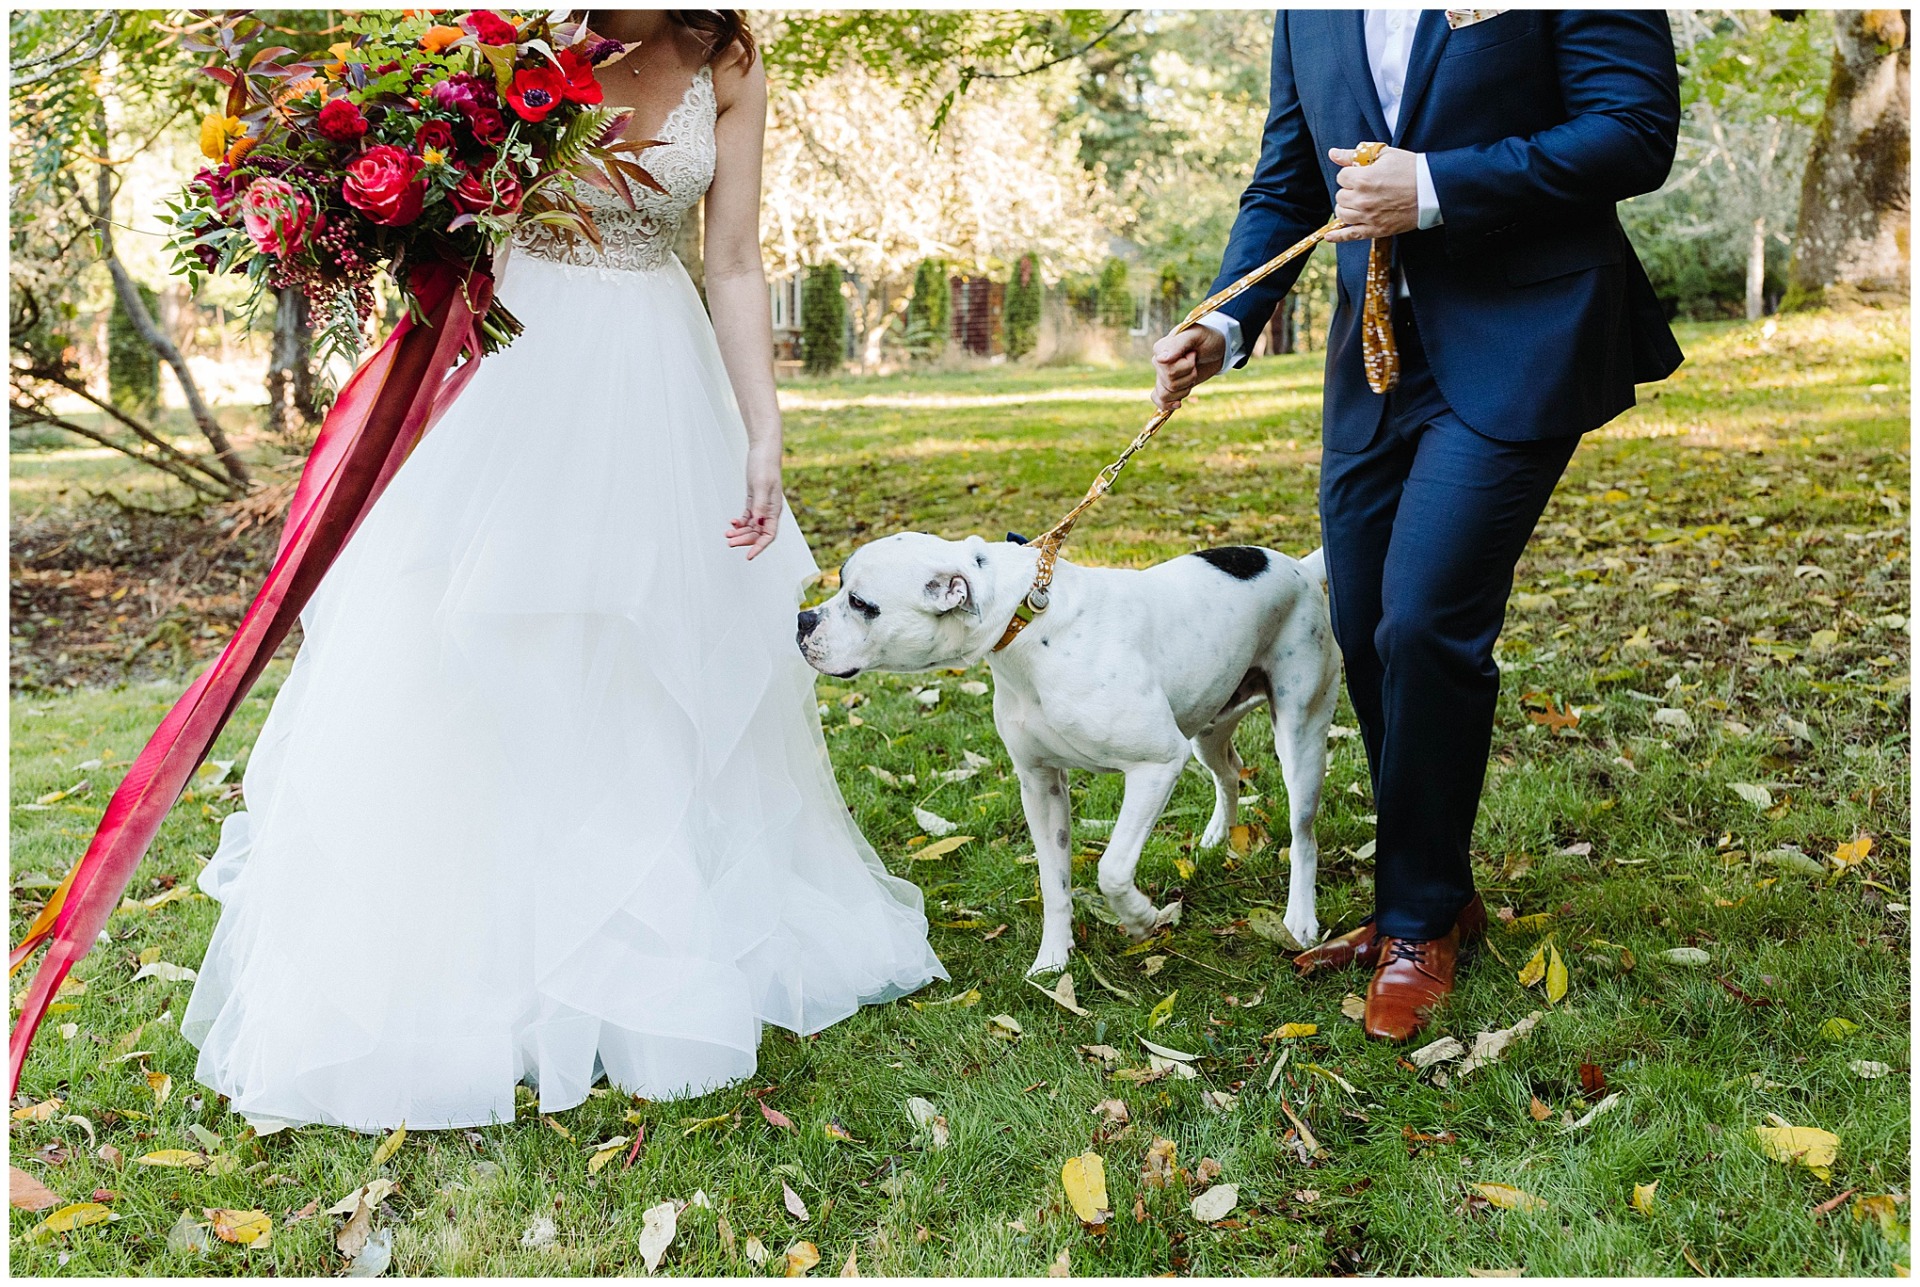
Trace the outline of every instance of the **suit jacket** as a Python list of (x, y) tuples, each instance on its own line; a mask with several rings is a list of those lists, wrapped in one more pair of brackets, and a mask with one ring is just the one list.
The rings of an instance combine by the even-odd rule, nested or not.
[[(1441, 11), (1424, 11), (1416, 29), (1397, 130), (1390, 137), (1373, 87), (1359, 10), (1290, 10), (1278, 14), (1273, 41), (1270, 106), (1257, 170), (1242, 199), (1216, 290), (1243, 275), (1331, 217), (1337, 170), (1326, 150), (1373, 139), (1425, 154), (1444, 223), (1395, 238), (1395, 252), (1435, 380), (1455, 412), (1485, 436), (1519, 442), (1586, 432), (1634, 404), (1634, 384), (1664, 378), (1683, 360), (1662, 310), (1616, 215), (1616, 202), (1660, 187), (1675, 155), (1679, 117), (1678, 76), (1668, 22), (1661, 11), (1514, 10), (1451, 32)], [(1338, 301), (1329, 336), (1324, 417), (1326, 445), (1335, 450), (1362, 451), (1382, 420), (1386, 399), (1365, 384), (1359, 321), (1369, 243), (1337, 246)], [(1252, 342), (1305, 264), (1301, 259), (1226, 306)]]

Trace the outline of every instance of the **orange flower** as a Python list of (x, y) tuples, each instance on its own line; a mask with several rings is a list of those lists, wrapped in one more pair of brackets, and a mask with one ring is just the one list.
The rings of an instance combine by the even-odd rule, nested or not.
[(451, 44), (467, 34), (461, 28), (442, 25), (437, 25), (430, 28), (420, 39), (421, 46), (430, 54), (438, 54)]
[(241, 160), (256, 146), (259, 140), (251, 136), (242, 136), (236, 140), (227, 151), (224, 160), (228, 166), (238, 165)]

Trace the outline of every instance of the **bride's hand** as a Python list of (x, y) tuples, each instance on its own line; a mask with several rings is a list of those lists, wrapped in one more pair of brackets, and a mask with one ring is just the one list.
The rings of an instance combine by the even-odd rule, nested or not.
[(750, 448), (747, 463), (747, 499), (743, 514), (730, 522), (726, 539), (729, 547), (747, 547), (747, 559), (752, 560), (775, 540), (782, 503), (780, 448), (775, 445), (772, 449)]

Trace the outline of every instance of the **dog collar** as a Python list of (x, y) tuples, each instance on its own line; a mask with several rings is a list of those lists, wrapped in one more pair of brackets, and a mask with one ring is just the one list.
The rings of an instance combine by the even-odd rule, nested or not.
[(1047, 608), (1051, 596), (1045, 588), (1036, 587), (1020, 600), (1000, 639), (991, 650), (996, 653), (1005, 649), (1032, 621), (1035, 616)]

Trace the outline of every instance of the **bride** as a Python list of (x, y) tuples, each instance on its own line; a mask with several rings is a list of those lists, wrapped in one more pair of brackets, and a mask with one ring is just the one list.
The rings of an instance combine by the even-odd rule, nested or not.
[[(599, 72), (607, 103), (636, 109), (630, 136), (664, 141), (640, 157), (665, 194), (634, 188), (638, 212), (591, 189), (604, 250), (525, 230), (502, 266), (497, 293), (526, 326), (424, 440), (330, 572), (303, 617), (305, 641), (256, 743), (244, 782), (248, 811), (230, 816), (200, 886), (224, 906), (182, 1026), (200, 1051), (196, 1075), (250, 1118), (373, 1129), (464, 1127), (514, 1119), (516, 1082), (533, 1082), (545, 1112), (577, 1105), (598, 1078), (653, 1100), (698, 1094), (752, 1074), (763, 1022), (806, 1034), (946, 975), (929, 946), (918, 888), (889, 874), (853, 824), (831, 773), (808, 670), (790, 638), (800, 584), (818, 570), (784, 506), (768, 300), (757, 242), (766, 81), (751, 35), (735, 11), (606, 11), (590, 18), (597, 34), (641, 45)], [(709, 318), (671, 247), (681, 218), (705, 195)]]

